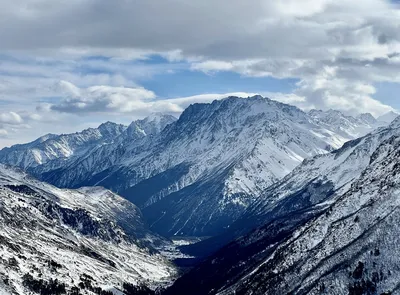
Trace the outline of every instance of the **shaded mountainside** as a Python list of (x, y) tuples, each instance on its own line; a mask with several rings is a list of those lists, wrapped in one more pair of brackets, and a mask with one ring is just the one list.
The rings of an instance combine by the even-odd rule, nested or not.
[[(351, 294), (400, 294), (399, 280), (400, 274), (399, 263), (400, 181), (400, 141), (399, 122), (398, 118), (386, 131), (379, 132), (373, 138), (379, 138), (378, 143), (370, 144), (373, 140), (368, 136), (358, 141), (354, 141), (335, 153), (337, 157), (346, 153), (348, 158), (352, 155), (364, 156), (367, 160), (367, 164), (353, 181), (348, 182), (346, 177), (337, 179), (347, 183), (326, 199), (322, 196), (316, 203), (312, 202), (271, 219), (259, 228), (227, 245), (177, 281), (164, 294), (186, 294), (184, 290), (192, 290), (191, 294)], [(317, 157), (308, 161), (308, 165), (316, 161), (321, 157)], [(292, 200), (303, 201), (299, 194)], [(292, 198), (294, 194), (290, 193), (282, 199)], [(346, 174), (340, 173), (335, 176)]]
[(176, 121), (169, 116), (159, 115), (133, 122), (122, 134), (109, 143), (93, 148), (81, 156), (71, 158), (62, 165), (44, 164), (29, 168), (29, 172), (43, 180), (61, 187), (73, 187), (100, 185), (117, 192), (139, 206), (142, 210), (145, 218), (153, 230), (165, 236), (204, 236), (217, 235), (223, 232), (245, 212), (249, 205), (253, 203), (264, 190), (284, 177), (306, 158), (320, 154), (324, 154), (342, 146), (346, 141), (372, 130), (378, 126), (371, 116), (364, 115), (361, 119), (344, 116), (345, 121), (336, 121), (329, 125), (329, 121), (321, 119), (321, 113), (317, 116), (306, 113), (295, 107), (258, 96), (245, 99), (232, 97), (208, 104), (194, 104), (188, 107)]
[(137, 285), (143, 283), (151, 285), (171, 280), (176, 273), (174, 267), (153, 248), (167, 242), (149, 232), (143, 222), (139, 209), (128, 201), (110, 191), (97, 187), (74, 190), (59, 189), (38, 181), (15, 169), (0, 166), (0, 294), (28, 294), (33, 291), (40, 294), (109, 294), (105, 291), (124, 290), (124, 283)]

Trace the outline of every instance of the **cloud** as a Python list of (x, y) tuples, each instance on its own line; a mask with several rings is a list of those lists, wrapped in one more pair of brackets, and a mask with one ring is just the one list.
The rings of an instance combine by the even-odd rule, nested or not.
[[(143, 116), (154, 110), (178, 113), (191, 102), (213, 100), (218, 94), (212, 94), (163, 100), (149, 89), (141, 88), (142, 81), (156, 76), (185, 69), (212, 74), (221, 71), (238, 73), (243, 76), (258, 77), (290, 78), (296, 81), (293, 93), (278, 93), (266, 95), (281, 101), (294, 104), (304, 109), (315, 108), (337, 108), (351, 113), (368, 112), (379, 115), (392, 109), (375, 99), (375, 84), (383, 82), (400, 83), (400, 6), (389, 0), (362, 0), (358, 1), (338, 0), (278, 0), (274, 1), (254, 0), (193, 0), (189, 2), (181, 0), (130, 1), (86, 0), (56, 1), (48, 0), (0, 0), (0, 101), (3, 113), (16, 112), (26, 124), (62, 120), (76, 113), (98, 114), (113, 113)], [(143, 62), (155, 55), (163, 57), (169, 62)]]
[(316, 108), (317, 109), (338, 109), (351, 114), (358, 114), (361, 112), (367, 112), (372, 114), (375, 116), (379, 116), (395, 109), (382, 103), (372, 98), (372, 96), (376, 91), (375, 87), (360, 80), (351, 80), (338, 77), (334, 70), (333, 72), (326, 70), (324, 74), (319, 75), (318, 77), (305, 79), (298, 83), (298, 87), (294, 94), (307, 98), (302, 102), (294, 102), (294, 104), (304, 109)]
[(235, 68), (232, 62), (221, 61), (207, 60), (209, 61), (205, 61), (194, 63), (192, 64), (191, 69), (193, 70), (197, 70), (206, 72), (219, 71), (230, 71), (234, 69)]
[[(109, 1), (74, 0), (55, 3), (50, 0), (21, 0), (12, 2), (0, 0), (0, 35), (0, 50), (14, 53), (23, 52), (38, 56), (67, 57), (67, 61), (56, 65), (28, 67), (20, 65), (20, 73), (39, 72), (43, 76), (69, 81), (81, 87), (88, 87), (93, 85), (134, 86), (136, 77), (157, 72), (156, 66), (150, 70), (137, 64), (133, 66), (123, 62), (130, 59), (146, 59), (149, 55), (158, 54), (173, 62), (187, 60), (193, 70), (208, 73), (219, 71), (232, 71), (247, 76), (299, 79), (299, 86), (295, 94), (307, 98), (303, 105), (327, 108), (336, 103), (339, 108), (351, 106), (351, 111), (358, 110), (352, 106), (373, 106), (361, 111), (372, 109), (378, 114), (387, 111), (388, 107), (376, 101), (371, 93), (366, 93), (358, 86), (365, 85), (372, 88), (376, 82), (391, 82), (400, 83), (400, 13), (399, 6), (388, 0), (362, 0), (358, 1), (338, 0), (282, 0), (270, 1), (250, 0), (245, 2), (238, 0), (192, 0), (189, 4), (181, 0), (137, 1)], [(96, 55), (113, 57), (112, 62), (96, 60), (86, 61), (78, 57)], [(81, 62), (87, 67), (93, 66), (93, 73), (104, 72), (100, 74), (87, 73), (77, 76)], [(314, 83), (326, 79), (328, 68), (331, 81), (341, 84), (324, 83), (323, 89)], [(164, 69), (166, 73), (175, 69)]]
[[(2, 0), (0, 5), (7, 9), (0, 14), (2, 29), (0, 35), (3, 41), (0, 48), (14, 50), (40, 50), (53, 48), (58, 50), (67, 48), (71, 51), (90, 51), (102, 49), (115, 55), (116, 51), (156, 52), (180, 50), (185, 54), (192, 52), (196, 55), (210, 51), (214, 46), (235, 40), (238, 44), (244, 39), (258, 38), (264, 34), (271, 20), (281, 18), (285, 21), (289, 19), (310, 17), (324, 11), (334, 1), (312, 0), (298, 2), (291, 0), (264, 1), (254, 0), (243, 2), (239, 0), (222, 0), (217, 2), (210, 0), (194, 0), (189, 4), (179, 0), (162, 0), (150, 2), (144, 0), (132, 1), (115, 1), (111, 4), (108, 0), (91, 1), (87, 0), (74, 0), (55, 4), (50, 0), (35, 1), (31, 0), (20, 0), (12, 3)], [(371, 8), (377, 8), (370, 4)]]
[(24, 118), (21, 114), (11, 111), (7, 112), (0, 113), (0, 138), (4, 139), (8, 138), (10, 134), (14, 134), (24, 129), (29, 129), (30, 125), (26, 123)]
[(20, 115), (14, 112), (10, 112), (6, 113), (0, 113), (0, 123), (4, 124), (15, 125), (19, 125), (23, 123), (23, 120)]
[(57, 111), (63, 113), (71, 113), (75, 114), (84, 113), (117, 113), (133, 115), (141, 117), (157, 112), (180, 114), (186, 107), (193, 103), (204, 102), (212, 102), (213, 100), (225, 98), (229, 96), (249, 97), (256, 94), (254, 93), (236, 92), (232, 93), (214, 94), (204, 94), (192, 96), (167, 99), (161, 99), (157, 98), (154, 92), (143, 88), (115, 87), (109, 86), (94, 86), (87, 88), (80, 88), (70, 82), (62, 81), (58, 84), (59, 92), (63, 94), (64, 99), (57, 103), (53, 104), (43, 104), (37, 107), (37, 111), (42, 112), (46, 112)]
[[(270, 98), (287, 104), (296, 105), (303, 109), (311, 109), (316, 107), (308, 105), (306, 98), (302, 96), (297, 95), (293, 93), (281, 93), (277, 92), (275, 93), (263, 93), (263, 95)], [(307, 107), (303, 106), (307, 104)]]
[(60, 103), (52, 105), (50, 109), (62, 112), (73, 113), (85, 112), (89, 113), (102, 112), (110, 112), (115, 111), (124, 113), (125, 112), (132, 112), (139, 111), (144, 108), (147, 100), (155, 98), (155, 94), (151, 91), (141, 88), (114, 87), (110, 86), (94, 86), (87, 88), (79, 88), (71, 83), (62, 80), (58, 85), (64, 98)]
[(0, 128), (0, 137), (4, 137), (8, 135), (8, 134), (7, 130)]

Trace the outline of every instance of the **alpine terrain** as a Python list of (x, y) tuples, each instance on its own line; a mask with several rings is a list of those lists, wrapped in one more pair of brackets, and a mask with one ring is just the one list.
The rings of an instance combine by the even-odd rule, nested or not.
[(102, 124), (98, 129), (91, 129), (71, 135), (49, 136), (28, 144), (3, 149), (0, 153), (0, 162), (19, 167), (42, 180), (60, 187), (75, 188), (83, 186), (103, 186), (123, 196), (139, 206), (152, 230), (165, 236), (214, 236), (222, 233), (233, 224), (260, 195), (267, 188), (287, 175), (306, 158), (327, 153), (341, 147), (346, 141), (359, 137), (385, 124), (366, 113), (355, 118), (336, 111), (311, 111), (307, 113), (295, 107), (259, 96), (245, 98), (231, 97), (205, 104), (194, 104), (189, 106), (178, 119), (167, 115), (156, 114), (143, 120), (134, 121), (130, 126), (126, 127), (111, 123)]

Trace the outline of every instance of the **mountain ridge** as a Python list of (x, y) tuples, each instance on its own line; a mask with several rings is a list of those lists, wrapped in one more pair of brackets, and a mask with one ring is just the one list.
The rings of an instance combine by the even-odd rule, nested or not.
[[(346, 124), (332, 120), (331, 126), (321, 119), (309, 115), (296, 107), (258, 96), (246, 98), (230, 97), (207, 104), (191, 104), (177, 120), (159, 115), (157, 120), (146, 119), (135, 121), (111, 143), (100, 145), (72, 161), (34, 167), (28, 171), (42, 180), (47, 181), (60, 187), (74, 187), (96, 185), (104, 186), (124, 196), (129, 200), (139, 205), (152, 229), (165, 236), (182, 235), (215, 235), (221, 233), (237, 219), (262, 191), (288, 174), (304, 159), (317, 154), (323, 154), (338, 148), (345, 142), (362, 132), (372, 131), (377, 126), (343, 115)], [(0, 151), (0, 162), (4, 158)]]

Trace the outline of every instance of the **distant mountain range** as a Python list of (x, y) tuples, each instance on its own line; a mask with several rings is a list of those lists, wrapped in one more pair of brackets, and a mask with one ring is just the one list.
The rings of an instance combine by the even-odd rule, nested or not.
[(84, 186), (103, 186), (118, 193), (139, 206), (152, 229), (165, 236), (213, 236), (222, 233), (245, 212), (248, 206), (255, 201), (264, 190), (284, 177), (306, 158), (329, 152), (340, 147), (347, 141), (361, 136), (388, 123), (376, 120), (370, 113), (353, 117), (331, 110), (326, 112), (314, 110), (307, 113), (295, 107), (258, 96), (246, 98), (231, 97), (208, 104), (195, 104), (188, 107), (178, 119), (167, 115), (157, 114), (143, 120), (135, 121), (128, 127), (108, 122), (94, 129), (87, 129), (80, 133), (64, 135), (47, 135), (31, 143), (6, 148), (0, 151), (0, 162), (21, 168), (42, 180), (60, 187), (73, 188)]

